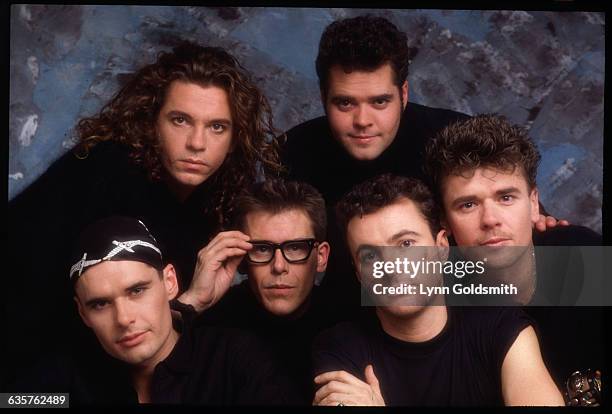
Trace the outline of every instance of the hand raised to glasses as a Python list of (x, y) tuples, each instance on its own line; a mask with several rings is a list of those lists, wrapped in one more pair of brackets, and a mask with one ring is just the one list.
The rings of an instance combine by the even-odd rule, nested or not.
[(365, 382), (359, 379), (345, 371), (332, 371), (321, 374), (314, 378), (315, 384), (324, 384), (316, 393), (312, 405), (329, 406), (385, 406), (385, 402), (382, 396), (378, 380), (374, 373), (373, 365), (367, 365), (365, 369)]
[(218, 234), (203, 248), (199, 251), (193, 277), (189, 289), (179, 297), (179, 301), (193, 306), (198, 313), (214, 305), (220, 300), (230, 287), (235, 273), (245, 254), (252, 248), (252, 244), (248, 242), (249, 236), (239, 231), (226, 231)]

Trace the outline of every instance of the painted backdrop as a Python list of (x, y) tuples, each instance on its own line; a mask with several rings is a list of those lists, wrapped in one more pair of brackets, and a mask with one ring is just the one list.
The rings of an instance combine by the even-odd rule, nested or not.
[[(322, 114), (314, 65), (319, 39), (324, 27), (337, 18), (349, 17), (367, 12), (359, 9), (275, 8), (238, 7), (108, 6), (12, 5), (10, 21), (9, 200), (30, 184), (57, 158), (75, 144), (72, 127), (80, 117), (93, 114), (111, 97), (128, 74), (154, 60), (158, 51), (169, 49), (182, 38), (229, 49), (253, 75), (270, 100), (278, 129), (283, 130), (303, 121)], [(528, 127), (543, 156), (538, 181), (542, 202), (555, 216), (601, 231), (601, 212), (603, 185), (603, 112), (605, 49), (605, 19), (603, 13), (578, 12), (394, 10), (367, 10), (388, 18), (408, 34), (412, 55), (409, 77), (410, 100), (426, 105), (453, 109), (467, 113), (497, 112)]]

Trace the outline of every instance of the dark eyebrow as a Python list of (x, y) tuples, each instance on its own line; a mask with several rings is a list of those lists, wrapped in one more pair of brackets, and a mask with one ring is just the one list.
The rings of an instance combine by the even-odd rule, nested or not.
[(86, 301), (85, 305), (88, 307), (92, 307), (96, 304), (102, 302), (106, 302), (110, 301), (110, 299), (106, 297), (95, 297), (91, 299)]
[[(472, 201), (477, 198), (475, 195), (471, 194), (459, 197), (453, 200), (451, 203), (453, 206), (458, 204)], [(516, 187), (512, 186), (504, 188), (503, 188), (496, 191), (494, 195), (499, 196), (506, 194), (513, 193), (520, 193), (520, 189)]]
[(405, 236), (412, 236), (419, 237), (420, 233), (410, 230), (401, 230), (389, 238), (389, 241), (393, 241)]
[[(137, 288), (148, 287), (151, 283), (151, 281), (142, 280), (132, 284), (123, 290), (127, 293)], [(110, 302), (111, 299), (108, 297), (101, 296), (99, 297), (95, 297), (88, 300), (85, 303), (86, 306), (91, 307), (96, 304), (100, 302)]]
[(497, 190), (495, 194), (499, 196), (502, 195), (510, 193), (519, 193), (520, 191), (520, 189), (516, 187), (512, 186), (511, 186), (498, 190)]
[(345, 95), (335, 95), (331, 97), (331, 101), (335, 103), (341, 101), (347, 100), (348, 101), (354, 102), (355, 100), (353, 97)]
[(451, 205), (454, 206), (458, 204), (461, 204), (472, 201), (477, 197), (474, 195), (464, 195), (466, 196), (462, 196), (455, 199), (451, 202)]
[[(304, 241), (314, 239), (314, 235), (313, 237), (305, 237), (293, 239), (285, 240), (279, 243), (277, 244), (279, 244)], [(278, 243), (266, 240), (262, 240), (255, 239), (247, 241), (252, 244), (267, 244), (274, 245)]]
[[(193, 119), (190, 115), (184, 112), (176, 110), (172, 110), (167, 113), (166, 116), (170, 118), (177, 117), (182, 117), (190, 121), (194, 120)], [(217, 119), (213, 119), (209, 121), (208, 122), (209, 126), (211, 124), (223, 124), (228, 126), (232, 126), (232, 121), (230, 119), (224, 118), (221, 118)]]
[(184, 112), (176, 110), (172, 110), (167, 113), (166, 116), (171, 117), (181, 117), (191, 120), (192, 118), (190, 115)]
[(219, 118), (221, 119), (214, 119), (208, 122), (210, 124), (222, 124), (226, 125), (231, 126), (232, 124), (231, 120), (223, 118)]
[(142, 280), (144, 281), (139, 281), (134, 283), (126, 288), (125, 288), (124, 292), (129, 292), (137, 288), (140, 288), (149, 286), (151, 284), (151, 280), (147, 281)]
[(368, 98), (369, 101), (371, 102), (381, 100), (387, 100), (389, 101), (393, 99), (394, 95), (392, 94), (381, 94), (383, 95), (379, 95)]

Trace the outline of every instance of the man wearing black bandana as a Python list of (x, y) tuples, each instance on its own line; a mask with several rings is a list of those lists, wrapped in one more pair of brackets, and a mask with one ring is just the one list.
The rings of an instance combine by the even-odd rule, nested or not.
[[(106, 354), (82, 352), (67, 359), (69, 363), (53, 368), (47, 363), (44, 375), (28, 376), (20, 391), (52, 392), (70, 392), (72, 404), (105, 403), (166, 403), (227, 405), (232, 404), (275, 404), (291, 402), (293, 391), (266, 351), (256, 339), (239, 331), (209, 327), (196, 327), (193, 320), (196, 314), (193, 308), (173, 300), (179, 291), (175, 267), (164, 261), (157, 243), (141, 221), (130, 218), (115, 216), (94, 223), (83, 232), (73, 253), (74, 264), (69, 271), (74, 290), (74, 298), (83, 321), (93, 332)], [(42, 382), (32, 384), (33, 377)]]

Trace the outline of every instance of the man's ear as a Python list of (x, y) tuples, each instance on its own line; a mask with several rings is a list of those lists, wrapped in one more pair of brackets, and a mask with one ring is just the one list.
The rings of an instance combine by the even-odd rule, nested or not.
[(331, 248), (328, 242), (324, 241), (319, 244), (317, 248), (317, 272), (321, 273), (325, 271), (326, 269)]
[(91, 328), (91, 325), (86, 316), (84, 310), (83, 306), (80, 301), (77, 295), (75, 294), (73, 298), (77, 305), (77, 307), (79, 315), (86, 326)]
[(452, 236), (452, 232), (449, 225), (447, 219), (446, 221), (445, 215), (446, 214), (442, 213), (440, 219), (440, 224), (445, 233), (446, 238), (448, 239), (448, 237)]
[(538, 221), (540, 216), (539, 203), (539, 195), (538, 190), (536, 186), (534, 186), (530, 193), (529, 197), (530, 201), (531, 209), (531, 216), (532, 224), (534, 224)]
[(445, 228), (441, 228), (435, 237), (436, 241), (436, 245), (442, 247), (448, 247), (449, 245), (447, 234), (447, 230)]
[(172, 264), (168, 264), (162, 271), (163, 275), (163, 281), (165, 286), (169, 301), (173, 299), (177, 296), (179, 290), (178, 281), (175, 268)]
[(401, 93), (403, 105), (403, 109), (405, 109), (407, 105), (408, 101), (409, 91), (408, 81), (406, 80), (405, 80), (400, 89), (401, 89)]
[(442, 228), (437, 234), (435, 238), (435, 242), (437, 247), (437, 249), (440, 254), (440, 259), (445, 262), (449, 256), (449, 243), (446, 229)]

